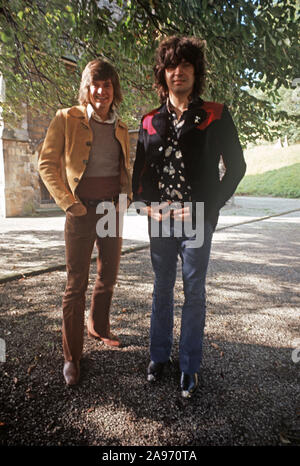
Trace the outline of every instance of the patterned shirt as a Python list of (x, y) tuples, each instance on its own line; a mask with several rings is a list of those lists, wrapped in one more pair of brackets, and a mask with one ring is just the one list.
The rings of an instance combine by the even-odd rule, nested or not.
[(158, 186), (160, 193), (160, 201), (182, 202), (191, 200), (191, 187), (188, 182), (185, 171), (185, 167), (182, 154), (178, 144), (180, 128), (184, 125), (186, 112), (184, 112), (178, 122), (177, 116), (169, 101), (167, 102), (169, 123), (167, 141), (167, 147), (164, 154), (162, 166), (156, 168), (159, 175), (159, 181)]

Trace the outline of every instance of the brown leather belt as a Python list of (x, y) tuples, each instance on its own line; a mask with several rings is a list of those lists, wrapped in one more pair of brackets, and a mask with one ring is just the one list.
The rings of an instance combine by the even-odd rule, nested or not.
[(87, 207), (97, 207), (98, 205), (99, 204), (103, 202), (109, 202), (114, 203), (115, 206), (118, 202), (119, 198), (117, 197), (112, 197), (114, 198), (99, 199), (95, 200), (83, 199), (80, 201)]

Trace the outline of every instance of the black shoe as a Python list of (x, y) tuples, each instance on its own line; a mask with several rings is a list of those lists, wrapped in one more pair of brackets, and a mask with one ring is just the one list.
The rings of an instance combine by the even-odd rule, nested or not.
[(160, 363), (161, 362), (155, 363), (154, 361), (150, 361), (150, 362), (147, 369), (147, 381), (152, 382), (154, 382), (160, 379), (162, 375), (163, 371), (165, 367), (168, 362)]
[(199, 384), (198, 379), (198, 374), (196, 373), (192, 374), (192, 375), (182, 372), (181, 375), (180, 383), (182, 392), (182, 397), (187, 398), (191, 398), (197, 389)]

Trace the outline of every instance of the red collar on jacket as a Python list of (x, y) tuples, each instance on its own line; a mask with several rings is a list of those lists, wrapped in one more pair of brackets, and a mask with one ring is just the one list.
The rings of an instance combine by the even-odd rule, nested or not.
[[(197, 129), (204, 130), (209, 126), (216, 120), (220, 119), (222, 114), (224, 105), (216, 102), (206, 102), (199, 98), (197, 99), (189, 106), (187, 120), (191, 120), (191, 122)], [(162, 106), (153, 110), (144, 116), (142, 120), (142, 127), (149, 135), (153, 135), (157, 133), (156, 129), (153, 125), (153, 118), (155, 122), (158, 118), (158, 114), (161, 117), (166, 116), (168, 111), (166, 103), (162, 105)]]

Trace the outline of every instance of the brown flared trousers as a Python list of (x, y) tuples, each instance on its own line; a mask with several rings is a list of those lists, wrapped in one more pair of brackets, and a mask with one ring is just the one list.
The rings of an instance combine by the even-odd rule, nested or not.
[(67, 282), (63, 298), (63, 349), (65, 361), (79, 361), (81, 356), (83, 347), (84, 329), (85, 298), (88, 282), (91, 257), (95, 241), (98, 250), (97, 265), (97, 275), (92, 297), (87, 326), (89, 332), (95, 336), (108, 337), (110, 329), (109, 315), (114, 286), (116, 281), (119, 268), (122, 240), (120, 236), (112, 237), (108, 236), (103, 238), (97, 236), (96, 225), (102, 215), (96, 214), (96, 207), (88, 207), (87, 215), (76, 217), (67, 212), (66, 216), (65, 231)]

